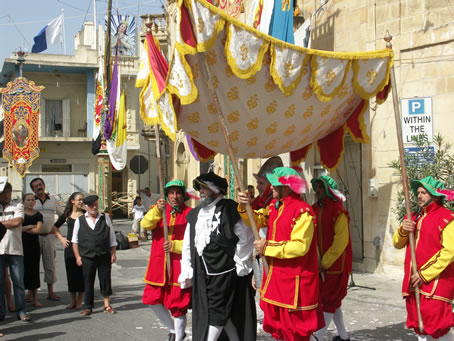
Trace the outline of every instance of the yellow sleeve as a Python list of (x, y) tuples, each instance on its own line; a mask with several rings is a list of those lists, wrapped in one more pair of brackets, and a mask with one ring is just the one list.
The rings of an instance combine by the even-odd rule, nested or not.
[[(257, 210), (253, 210), (252, 212), (253, 212), (254, 219), (257, 229), (265, 227), (269, 226), (268, 225), (269, 210), (268, 207)], [(242, 219), (247, 226), (251, 227), (251, 223), (248, 216), (246, 209), (242, 204), (239, 204), (237, 208), (238, 212), (240, 215)]]
[(265, 256), (267, 256), (282, 259), (288, 259), (303, 256), (309, 251), (314, 233), (314, 229), (313, 218), (308, 212), (304, 212), (297, 220), (293, 228), (291, 235), (291, 240), (277, 242), (272, 240), (266, 241)]
[(454, 261), (454, 221), (451, 221), (442, 231), (441, 241), (442, 247), (440, 251), (438, 252), (421, 267), (418, 271), (421, 277), (426, 283), (431, 281), (441, 274), (445, 269), (448, 266)]
[(400, 227), (394, 232), (393, 239), (393, 244), (395, 248), (400, 249), (404, 248), (407, 244), (409, 239), (409, 235), (407, 232), (403, 231), (402, 225), (400, 225)]
[(178, 254), (182, 254), (183, 242), (183, 240), (172, 240), (172, 247), (171, 252), (174, 253)]
[(323, 255), (321, 262), (322, 266), (325, 270), (330, 268), (334, 263), (342, 254), (348, 245), (349, 241), (349, 232), (348, 219), (346, 214), (342, 213), (338, 218), (335, 224), (334, 231), (334, 237), (332, 245), (328, 249)]
[(150, 209), (146, 214), (142, 220), (141, 219), (140, 226), (145, 230), (150, 231), (155, 229), (158, 223), (162, 218), (162, 212), (158, 209), (157, 205), (153, 205)]

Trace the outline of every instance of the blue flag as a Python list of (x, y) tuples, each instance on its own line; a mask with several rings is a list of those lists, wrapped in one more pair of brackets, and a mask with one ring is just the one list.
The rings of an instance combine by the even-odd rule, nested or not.
[(293, 23), (293, 0), (274, 0), (274, 9), (270, 25), (269, 35), (281, 40), (289, 43), (294, 44)]

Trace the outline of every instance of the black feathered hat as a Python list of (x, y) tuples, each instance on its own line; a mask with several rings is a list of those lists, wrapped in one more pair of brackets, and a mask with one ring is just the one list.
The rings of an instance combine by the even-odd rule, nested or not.
[(226, 179), (219, 176), (212, 172), (202, 174), (195, 179), (193, 181), (193, 186), (195, 190), (200, 191), (200, 186), (202, 185), (207, 187), (213, 191), (217, 193), (219, 193), (226, 194), (227, 192), (228, 184)]

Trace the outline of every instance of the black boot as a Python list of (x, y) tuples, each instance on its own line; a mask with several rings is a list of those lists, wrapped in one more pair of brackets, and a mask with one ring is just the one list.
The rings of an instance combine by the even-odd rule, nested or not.
[(168, 341), (175, 341), (176, 339), (176, 334), (172, 333), (169, 333)]
[(341, 338), (341, 337), (337, 335), (337, 337), (336, 335), (333, 339), (333, 341), (350, 341), (350, 340), (349, 338), (345, 340)]

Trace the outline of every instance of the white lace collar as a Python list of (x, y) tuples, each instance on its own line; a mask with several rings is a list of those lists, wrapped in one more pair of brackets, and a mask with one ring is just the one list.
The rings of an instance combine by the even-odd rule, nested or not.
[(210, 237), (211, 233), (217, 229), (220, 223), (220, 219), (221, 211), (215, 214), (216, 204), (225, 197), (222, 195), (220, 195), (211, 203), (205, 207), (201, 208), (199, 211), (195, 228), (195, 246), (199, 255), (202, 256), (204, 248), (208, 245), (210, 241)]

